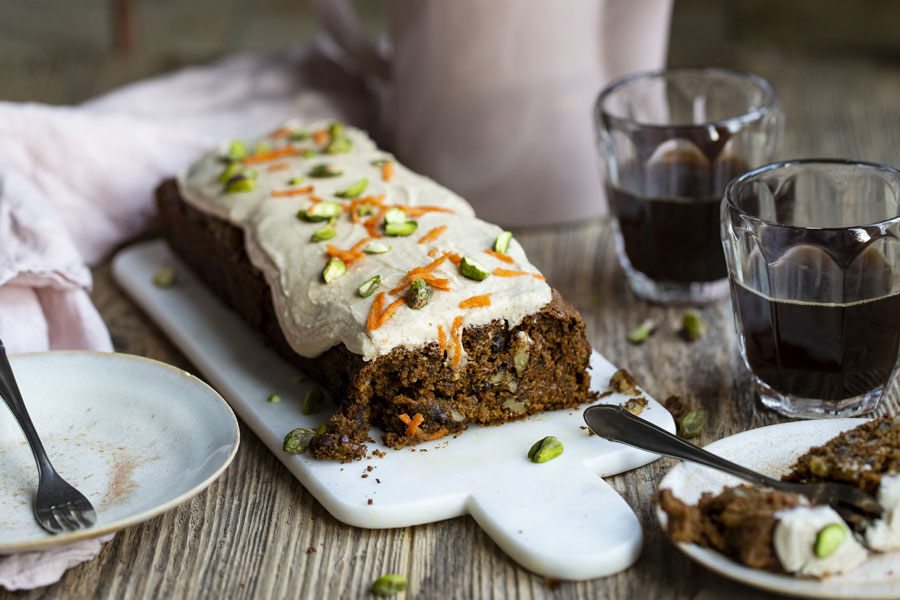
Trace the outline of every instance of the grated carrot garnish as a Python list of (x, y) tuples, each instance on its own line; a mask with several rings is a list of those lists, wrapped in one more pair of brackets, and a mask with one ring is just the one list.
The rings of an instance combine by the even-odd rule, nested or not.
[(369, 196), (353, 199), (349, 205), (349, 209), (351, 213), (351, 218), (354, 223), (359, 223), (360, 221), (357, 209), (360, 205), (371, 204), (381, 207), (384, 206), (382, 202), (385, 196), (383, 194), (378, 196)]
[(402, 413), (397, 415), (399, 420), (403, 423), (403, 424), (408, 426), (411, 422), (411, 420), (407, 413)]
[[(270, 194), (274, 197), (289, 197), (299, 195), (308, 194), (314, 191), (313, 185), (302, 188), (291, 189), (285, 190), (272, 190)], [(314, 202), (321, 201), (318, 197)], [(312, 201), (313, 197), (310, 198)]]
[(429, 212), (433, 212), (454, 213), (454, 211), (443, 207), (433, 206), (412, 206), (398, 205), (398, 207), (403, 209), (407, 215), (414, 217), (422, 215)]
[(383, 237), (377, 232), (377, 226), (379, 222), (388, 211), (388, 207), (381, 207), (378, 213), (364, 222), (364, 225), (368, 232), (370, 237), (375, 238), (379, 238)]
[(255, 164), (263, 162), (266, 162), (287, 156), (298, 155), (299, 151), (292, 147), (288, 146), (287, 147), (281, 148), (275, 150), (253, 154), (242, 159), (242, 164)]
[(445, 255), (453, 264), (457, 266), (461, 263), (462, 257), (455, 253), (445, 253)]
[(465, 309), (482, 307), (486, 307), (491, 305), (490, 293), (482, 295), (474, 296), (460, 302), (458, 308)]
[(389, 292), (392, 294), (396, 294), (401, 292), (418, 279), (422, 279), (429, 283), (432, 287), (441, 291), (450, 291), (450, 283), (449, 279), (436, 277), (431, 274), (419, 272), (404, 277), (400, 280), (400, 284)]
[(504, 277), (515, 277), (529, 275), (530, 273), (523, 271), (508, 270), (498, 267), (493, 272), (494, 276)]
[(366, 256), (362, 253), (357, 251), (349, 251), (341, 250), (329, 242), (326, 246), (326, 251), (329, 256), (340, 259), (348, 266), (357, 260)]
[(390, 319), (399, 307), (406, 303), (406, 298), (399, 298), (390, 304), (384, 311), (379, 318), (378, 323), (376, 328), (380, 327)]
[(365, 245), (371, 238), (366, 237), (361, 240), (350, 249), (350, 252), (359, 253)]
[(428, 256), (432, 258), (439, 252), (438, 248), (433, 248), (428, 252)]
[(419, 413), (415, 413), (407, 427), (406, 434), (407, 437), (412, 437), (416, 434), (419, 427), (424, 421), (424, 417)]
[(279, 139), (287, 136), (293, 132), (293, 129), (285, 126), (278, 129), (269, 134), (269, 139)]
[(463, 316), (458, 316), (454, 318), (451, 335), (453, 339), (454, 349), (454, 355), (452, 361), (452, 365), (455, 367), (459, 365), (462, 357), (462, 343), (461, 339), (462, 331), (461, 325), (462, 326)]
[(443, 325), (438, 325), (438, 339), (439, 347), (442, 357), (446, 349), (447, 341), (446, 336)]
[(431, 242), (437, 240), (446, 230), (448, 226), (443, 224), (442, 226), (436, 227), (432, 229), (421, 238), (418, 240), (418, 244), (422, 244)]
[(325, 129), (321, 129), (313, 132), (313, 139), (316, 144), (320, 146), (325, 144), (328, 139), (328, 131)]
[(540, 274), (531, 274), (533, 278), (543, 281), (547, 280), (545, 279), (547, 278)]
[(394, 175), (394, 166), (392, 161), (386, 161), (382, 166), (382, 177), (383, 181), (387, 182), (391, 181)]
[(322, 198), (312, 195), (309, 198), (310, 201), (315, 204), (319, 203), (323, 201)]
[(285, 170), (290, 168), (290, 165), (285, 162), (283, 163), (279, 163), (272, 165), (267, 168), (267, 172), (276, 172)]
[(374, 301), (367, 319), (367, 330), (373, 330), (378, 328), (378, 317), (380, 316), (386, 294), (383, 292), (379, 292)]
[(423, 441), (431, 441), (442, 437), (448, 434), (448, 430), (442, 426), (439, 430), (429, 433), (423, 431), (420, 437)]
[(506, 263), (511, 264), (515, 263), (514, 259), (509, 256), (495, 251), (491, 249), (486, 249), (485, 252), (490, 255)]

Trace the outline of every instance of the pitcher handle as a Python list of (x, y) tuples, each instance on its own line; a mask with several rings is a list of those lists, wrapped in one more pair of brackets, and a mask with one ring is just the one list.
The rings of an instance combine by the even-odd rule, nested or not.
[(390, 60), (378, 48), (376, 43), (364, 30), (354, 9), (349, 0), (313, 0), (312, 7), (322, 28), (333, 42), (353, 61), (359, 70), (366, 74), (374, 76), (382, 80), (386, 80), (390, 77), (391, 65)]

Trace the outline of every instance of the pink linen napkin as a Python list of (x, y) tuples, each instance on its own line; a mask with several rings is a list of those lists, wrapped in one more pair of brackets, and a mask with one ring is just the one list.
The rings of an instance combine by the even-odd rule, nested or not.
[[(263, 132), (294, 116), (309, 119), (338, 118), (364, 127), (375, 112), (360, 81), (314, 49), (302, 48), (272, 55), (239, 56), (136, 83), (75, 107), (0, 102), (0, 335), (9, 353), (64, 349), (113, 350), (109, 334), (87, 293), (92, 282), (88, 265), (100, 261), (118, 245), (145, 229), (154, 215), (153, 190), (161, 180), (174, 174), (208, 147), (223, 140)], [(95, 556), (109, 536), (43, 551), (0, 557), (0, 585), (10, 590), (35, 588), (56, 582), (68, 568)]]

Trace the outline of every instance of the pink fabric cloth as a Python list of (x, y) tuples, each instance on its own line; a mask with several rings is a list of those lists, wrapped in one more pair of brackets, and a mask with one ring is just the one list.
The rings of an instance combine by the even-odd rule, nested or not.
[[(360, 82), (315, 50), (301, 48), (273, 55), (235, 57), (136, 83), (76, 107), (0, 102), (0, 336), (9, 353), (66, 349), (113, 350), (109, 334), (88, 295), (92, 277), (87, 265), (101, 260), (122, 243), (146, 228), (154, 214), (153, 189), (163, 179), (177, 172), (209, 146), (226, 139), (268, 131), (289, 118), (336, 118), (364, 126), (374, 111)], [(67, 568), (96, 556), (108, 536), (43, 551), (0, 557), (0, 585), (10, 590), (40, 587), (57, 581)]]

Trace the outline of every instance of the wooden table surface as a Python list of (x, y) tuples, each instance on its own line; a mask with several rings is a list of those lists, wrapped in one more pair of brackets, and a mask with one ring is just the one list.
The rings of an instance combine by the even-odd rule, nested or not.
[[(408, 598), (752, 598), (768, 596), (723, 578), (689, 561), (664, 537), (653, 515), (652, 500), (658, 481), (675, 461), (665, 459), (608, 480), (637, 512), (645, 533), (643, 552), (634, 567), (611, 577), (583, 582), (554, 582), (530, 573), (509, 559), (468, 516), (420, 526), (389, 530), (365, 530), (347, 526), (332, 518), (245, 426), (241, 426), (242, 445), (233, 464), (208, 490), (168, 513), (118, 533), (95, 560), (73, 568), (54, 586), (16, 594), (0, 591), (0, 599), (53, 597), (92, 598), (365, 598), (373, 580), (384, 573), (403, 573), (409, 580)], [(698, 442), (705, 444), (737, 432), (783, 420), (763, 408), (753, 396), (736, 348), (730, 306), (727, 302), (701, 309), (709, 330), (704, 338), (689, 345), (674, 333), (684, 308), (664, 308), (639, 301), (628, 291), (614, 257), (610, 223), (602, 219), (591, 223), (515, 232), (531, 259), (583, 314), (592, 345), (619, 366), (627, 367), (657, 400), (678, 393), (708, 411), (708, 424)], [(737, 48), (719, 63), (757, 73), (772, 81), (783, 102), (787, 125), (783, 157), (844, 156), (898, 165), (900, 143), (900, 66), (861, 58), (820, 58)], [(195, 369), (113, 282), (108, 261), (94, 267), (93, 298), (111, 331), (116, 350), (152, 357), (196, 373)], [(119, 59), (90, 67), (91, 85), (63, 59), (53, 72), (21, 74), (29, 83), (99, 91), (125, 80)], [(648, 316), (662, 325), (644, 346), (629, 345), (624, 338), (628, 329)], [(26, 95), (12, 80), (9, 97)], [(893, 412), (897, 400), (892, 396), (883, 408)]]

